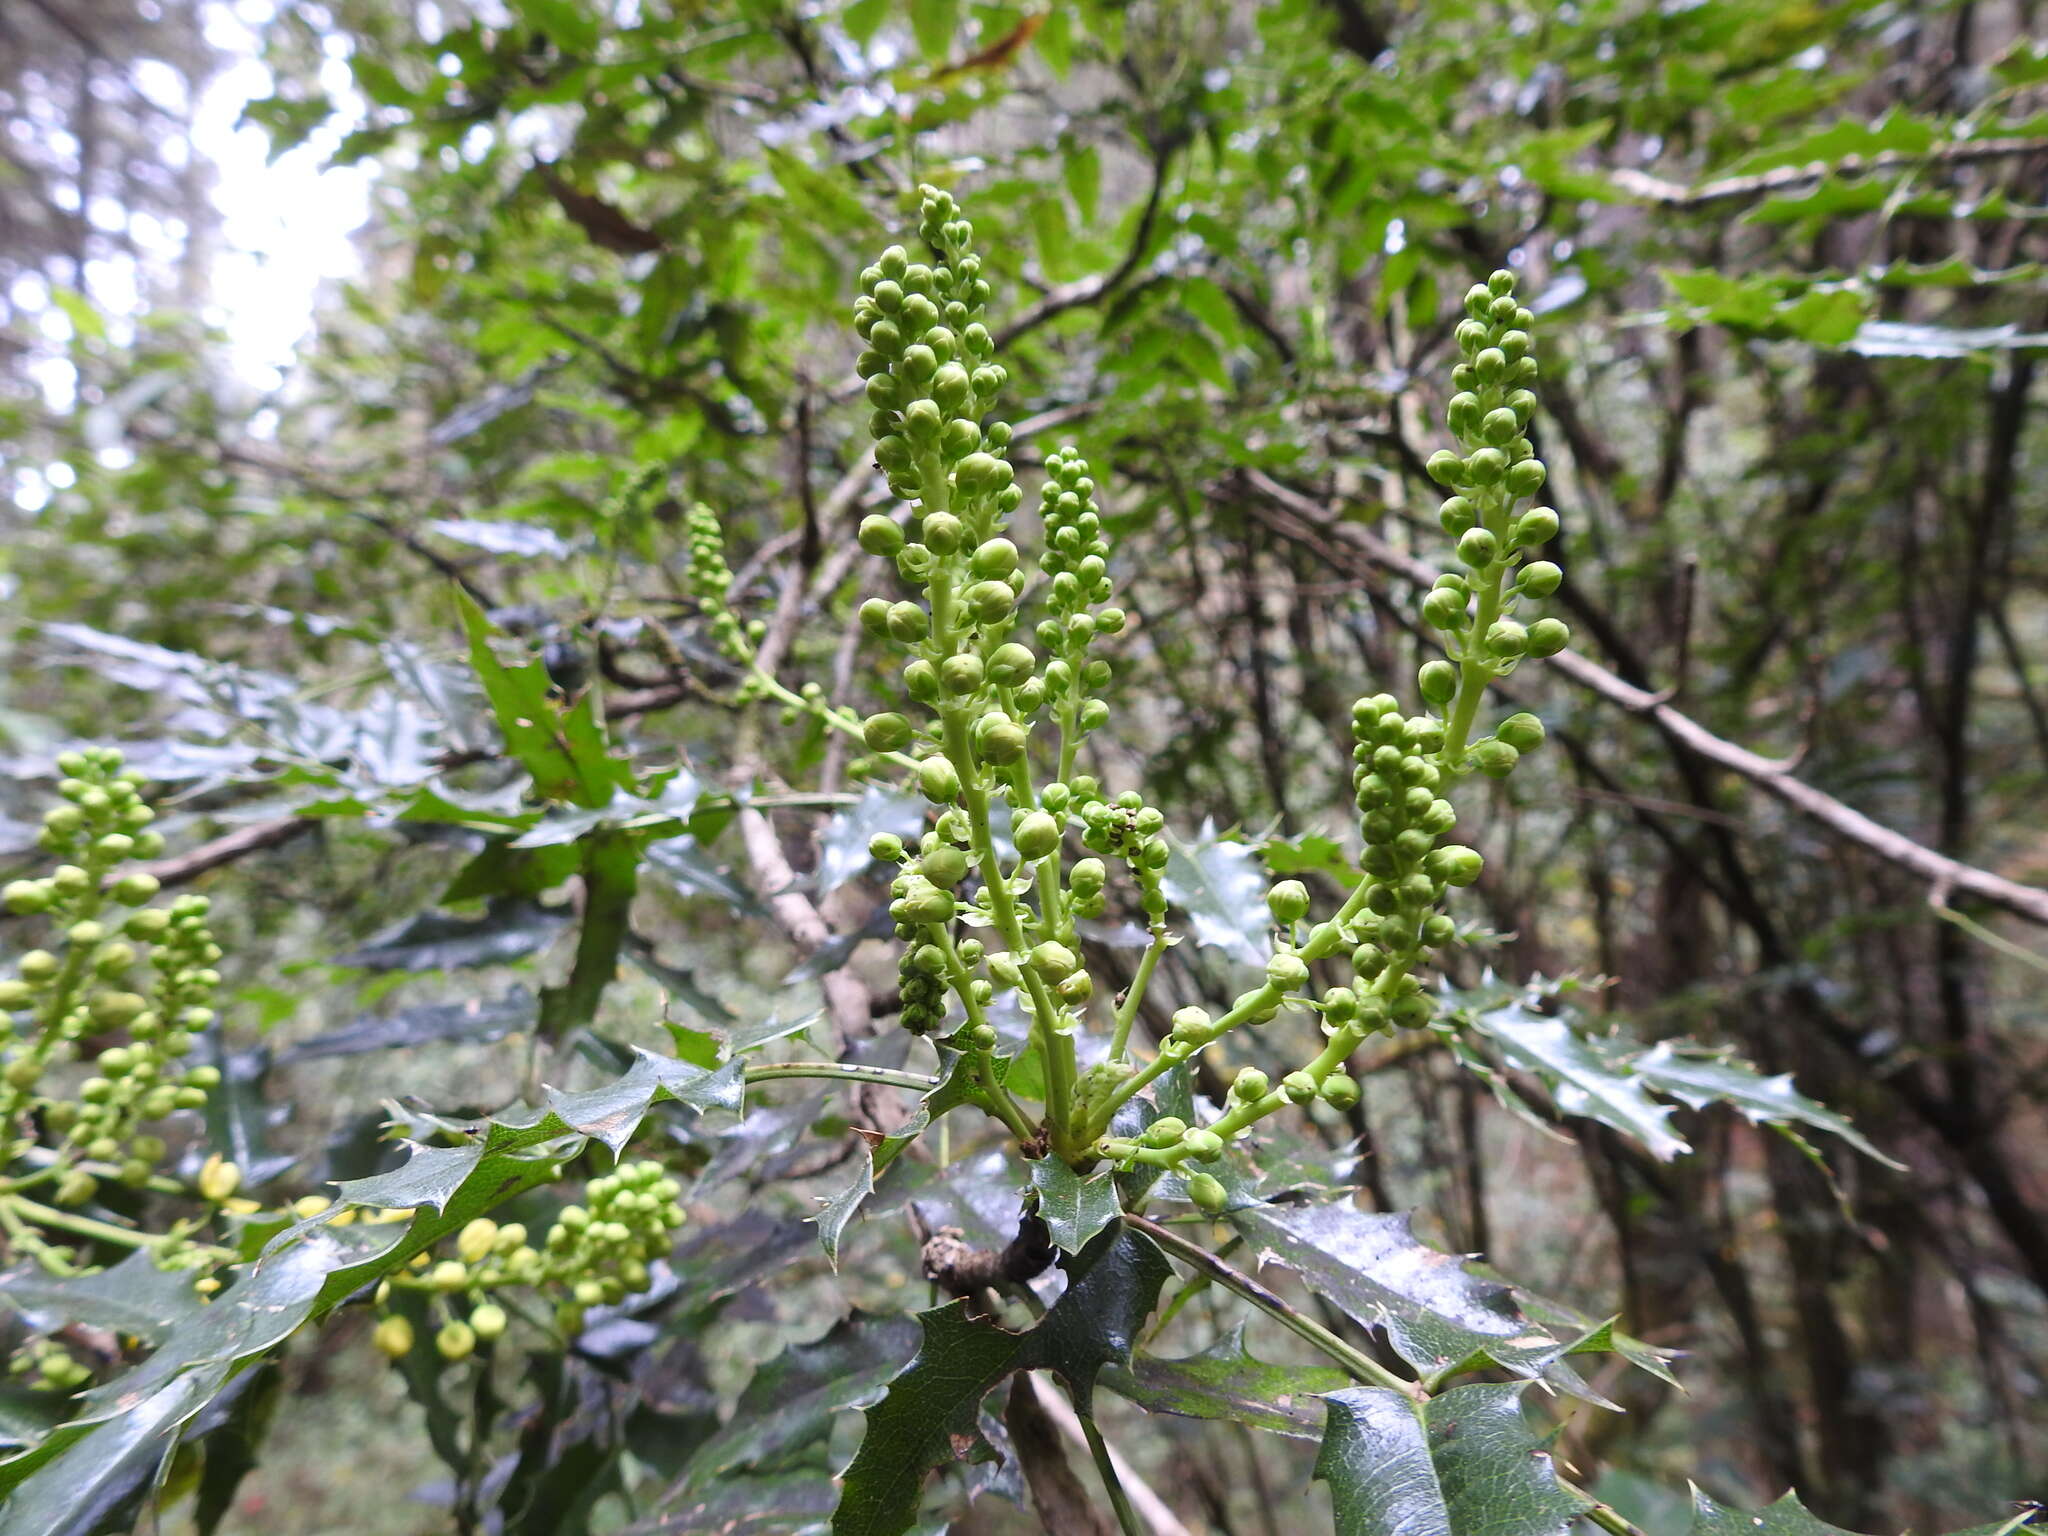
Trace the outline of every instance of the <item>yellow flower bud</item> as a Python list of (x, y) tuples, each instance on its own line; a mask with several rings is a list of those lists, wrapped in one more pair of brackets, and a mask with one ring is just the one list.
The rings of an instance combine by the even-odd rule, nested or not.
[(415, 1342), (415, 1332), (411, 1321), (404, 1316), (394, 1315), (382, 1319), (373, 1332), (372, 1343), (382, 1353), (395, 1361), (411, 1352)]
[(197, 1185), (200, 1195), (211, 1203), (219, 1204), (226, 1201), (239, 1190), (243, 1173), (235, 1162), (224, 1159), (218, 1152), (207, 1158), (198, 1176)]
[(477, 1264), (493, 1252), (499, 1233), (498, 1224), (490, 1218), (480, 1217), (468, 1223), (459, 1234), (457, 1241), (457, 1254), (467, 1264)]

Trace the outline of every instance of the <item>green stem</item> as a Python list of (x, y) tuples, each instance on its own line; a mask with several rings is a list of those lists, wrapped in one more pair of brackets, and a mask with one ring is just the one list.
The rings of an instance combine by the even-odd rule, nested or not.
[[(1328, 956), (1340, 945), (1350, 921), (1362, 910), (1370, 882), (1361, 881), (1335, 915), (1312, 930), (1306, 942), (1296, 951), (1306, 964)], [(1089, 1124), (1086, 1140), (1091, 1142), (1107, 1130), (1118, 1108), (1175, 1064), (1192, 1056), (1177, 1057), (1162, 1053), (1110, 1093)], [(1239, 1003), (1212, 1024), (1211, 1043), (1258, 1012), (1277, 1005), (1285, 994), (1279, 986), (1268, 982), (1241, 999)]]
[[(1029, 1121), (1008, 1091), (995, 1077), (989, 1050), (970, 1049), (971, 1072), (991, 1111), (1021, 1140), (1029, 1142), (1034, 1134)], [(941, 925), (931, 928), (945, 957), (951, 986), (961, 1000), (970, 1028), (978, 1030), (988, 1026), (985, 1011), (972, 993), (973, 980), (950, 931)]]
[(1162, 921), (1152, 927), (1152, 941), (1142, 958), (1115, 1016), (1115, 1027), (1108, 1058), (1113, 1061), (1123, 1059), (1127, 1051), (1129, 1038), (1141, 1004), (1157, 965), (1170, 943), (1170, 935)]
[(1419, 1383), (1395, 1374), (1284, 1301), (1253, 1278), (1228, 1265), (1207, 1250), (1148, 1218), (1126, 1213), (1122, 1219), (1127, 1226), (1143, 1233), (1168, 1253), (1236, 1293), (1304, 1339), (1362, 1382), (1398, 1392), (1420, 1407), (1428, 1395)]
[(1075, 1073), (1074, 1043), (1056, 1028), (1060, 1011), (1042, 979), (1029, 964), (1026, 936), (997, 851), (990, 826), (988, 792), (972, 749), (964, 710), (954, 705), (942, 708), (942, 744), (959, 777), (975, 851), (997, 929), (1020, 966), (1033, 1007), (1034, 1027), (1045, 1063), (1047, 1086), (1047, 1121), (1058, 1153), (1064, 1157), (1075, 1149), (1070, 1122)]
[(1077, 1402), (1075, 1408), (1097, 1470), (1106, 1490), (1123, 1536), (1147, 1536), (1145, 1528), (1141, 1525), (1118, 1475), (1110, 1450), (1091, 1415), (1081, 1411)]

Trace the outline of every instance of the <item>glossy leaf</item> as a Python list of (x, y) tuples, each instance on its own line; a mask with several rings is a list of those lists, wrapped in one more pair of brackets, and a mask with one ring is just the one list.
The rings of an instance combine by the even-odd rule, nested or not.
[(1328, 1425), (1314, 1475), (1330, 1484), (1336, 1536), (1566, 1536), (1589, 1502), (1560, 1488), (1550, 1458), (1527, 1428), (1520, 1404), (1526, 1384), (1453, 1387), (1419, 1408), (1403, 1394), (1386, 1388), (1356, 1387), (1328, 1395)]
[(1266, 879), (1257, 849), (1249, 843), (1218, 836), (1212, 823), (1205, 822), (1197, 837), (1187, 842), (1174, 841), (1163, 879), (1168, 899), (1187, 914), (1195, 943), (1224, 950), (1243, 964), (1262, 967), (1271, 953), (1271, 919), (1265, 904)]
[(1127, 1366), (1110, 1366), (1101, 1373), (1100, 1385), (1152, 1412), (1204, 1420), (1225, 1420), (1296, 1438), (1319, 1439), (1323, 1433), (1325, 1414), (1321, 1395), (1343, 1389), (1352, 1378), (1335, 1367), (1273, 1365), (1254, 1358), (1245, 1347), (1242, 1326), (1198, 1354), (1169, 1360), (1140, 1354)]

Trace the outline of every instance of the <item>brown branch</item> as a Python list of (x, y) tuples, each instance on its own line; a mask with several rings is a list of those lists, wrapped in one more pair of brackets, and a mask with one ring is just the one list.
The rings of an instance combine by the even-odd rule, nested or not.
[[(1547, 663), (1571, 681), (1624, 710), (1651, 721), (1672, 740), (1704, 760), (1738, 775), (1832, 832), (1926, 881), (1935, 893), (1967, 893), (1995, 908), (2048, 927), (2048, 891), (2016, 882), (1932, 850), (1793, 776), (1789, 765), (1724, 740), (1666, 702), (1661, 694), (1630, 684), (1597, 663), (1566, 650)], [(1426, 588), (1437, 576), (1425, 563), (1396, 550), (1360, 525), (1337, 518), (1328, 508), (1255, 470), (1246, 477), (1253, 489), (1304, 521), (1333, 544), (1350, 544), (1362, 560)]]

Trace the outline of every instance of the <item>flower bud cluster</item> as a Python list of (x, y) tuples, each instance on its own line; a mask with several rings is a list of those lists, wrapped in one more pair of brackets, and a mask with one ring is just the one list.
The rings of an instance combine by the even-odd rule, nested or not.
[[(1486, 689), (1526, 657), (1555, 655), (1569, 640), (1564, 624), (1546, 617), (1525, 626), (1515, 617), (1520, 602), (1553, 595), (1563, 578), (1555, 564), (1521, 558), (1556, 535), (1557, 515), (1548, 507), (1517, 508), (1542, 490), (1546, 473), (1527, 436), (1538, 369), (1528, 331), (1534, 317), (1515, 300), (1513, 274), (1498, 272), (1467, 294), (1447, 419), (1461, 451), (1442, 450), (1428, 461), (1429, 474), (1454, 493), (1442, 504), (1442, 526), (1456, 541), (1460, 570), (1443, 573), (1422, 603), (1423, 619), (1446, 637), (1449, 659), (1427, 662), (1417, 678), (1425, 710), (1409, 716), (1390, 694), (1363, 697), (1352, 710), (1355, 802), (1361, 818), (1363, 878), (1338, 914), (1301, 939), (1295, 927), (1308, 915), (1309, 893), (1298, 881), (1279, 881), (1267, 897), (1282, 939), (1262, 987), (1244, 993), (1219, 1020), (1197, 1006), (1177, 1012), (1161, 1061), (1184, 1060), (1241, 1024), (1261, 1025), (1310, 982), (1309, 963), (1349, 945), (1358, 985), (1330, 987), (1310, 1003), (1321, 1015), (1327, 1045), (1313, 1060), (1275, 1083), (1262, 1069), (1244, 1068), (1234, 1080), (1226, 1110), (1207, 1126), (1191, 1127), (1170, 1116), (1156, 1121), (1137, 1138), (1101, 1137), (1096, 1150), (1114, 1160), (1171, 1166), (1212, 1161), (1228, 1141), (1282, 1105), (1321, 1102), (1340, 1112), (1358, 1103), (1360, 1087), (1342, 1068), (1354, 1049), (1374, 1031), (1428, 1026), (1435, 1008), (1416, 971), (1457, 935), (1454, 921), (1440, 909), (1448, 890), (1477, 880), (1484, 862), (1474, 849), (1440, 842), (1458, 820), (1448, 793), (1471, 770), (1501, 777), (1544, 738), (1541, 720), (1528, 713), (1512, 714), (1481, 740), (1471, 732)], [(1187, 1193), (1203, 1210), (1221, 1210), (1228, 1192), (1213, 1175), (1194, 1173)]]
[(728, 604), (733, 577), (725, 553), (723, 529), (717, 514), (704, 503), (696, 503), (687, 515), (689, 561), (685, 577), (686, 587), (706, 621), (710, 639), (722, 655), (743, 667), (752, 661), (753, 643), (764, 631), (760, 621), (744, 625)]
[(1121, 633), (1126, 621), (1123, 611), (1108, 604), (1114, 590), (1107, 566), (1109, 549), (1088, 463), (1069, 446), (1048, 455), (1040, 507), (1045, 535), (1039, 563), (1046, 582), (1048, 616), (1037, 624), (1034, 637), (1050, 660), (1043, 673), (1047, 704), (1062, 724), (1063, 740), (1072, 744), (1107, 722), (1108, 704), (1092, 695), (1108, 685), (1112, 674), (1109, 661), (1089, 658), (1088, 649), (1096, 635)]
[[(435, 1336), (436, 1348), (445, 1359), (459, 1360), (505, 1333), (509, 1316), (489, 1294), (508, 1285), (544, 1288), (556, 1294), (554, 1322), (566, 1334), (580, 1330), (589, 1307), (616, 1304), (652, 1284), (651, 1263), (670, 1252), (674, 1230), (684, 1223), (679, 1184), (655, 1161), (629, 1163), (586, 1183), (583, 1203), (564, 1206), (537, 1247), (523, 1224), (476, 1217), (456, 1236), (455, 1257), (427, 1263), (400, 1282), (409, 1288), (429, 1292), (450, 1309), (459, 1298), (469, 1305), (466, 1316), (449, 1315)], [(394, 1314), (381, 1320), (372, 1339), (377, 1348), (394, 1359), (411, 1352), (416, 1340), (412, 1323)]]
[[(165, 907), (149, 906), (160, 886), (147, 871), (118, 872), (125, 861), (162, 852), (162, 835), (147, 829), (155, 814), (140, 795), (141, 777), (113, 749), (95, 748), (59, 757), (61, 804), (45, 815), (42, 846), (63, 859), (46, 878), (13, 881), (0, 891), (0, 904), (13, 914), (38, 917), (50, 932), (49, 944), (20, 954), (12, 977), (0, 978), (0, 1116), (11, 1122), (37, 1111), (44, 1126), (62, 1137), (62, 1160), (115, 1164), (124, 1182), (147, 1181), (166, 1150), (162, 1138), (141, 1133), (144, 1124), (202, 1106), (219, 1076), (215, 1068), (187, 1064), (195, 1034), (210, 1026), (221, 951), (206, 926), (207, 898), (185, 894)], [(70, 1167), (55, 1186), (61, 1203), (82, 1203), (96, 1191), (95, 1175)], [(82, 1057), (90, 1059), (90, 1074), (59, 1092), (51, 1088), (53, 1074)]]
[[(1440, 525), (1455, 540), (1460, 570), (1444, 572), (1422, 602), (1423, 621), (1445, 635), (1452, 659), (1425, 664), (1418, 679), (1423, 698), (1432, 705), (1449, 705), (1460, 693), (1460, 667), (1478, 664), (1492, 676), (1506, 675), (1524, 656), (1547, 657), (1565, 648), (1570, 634), (1563, 622), (1547, 616), (1525, 626), (1516, 616), (1521, 599), (1542, 600), (1558, 590), (1563, 572), (1549, 560), (1520, 565), (1523, 555), (1551, 541), (1559, 526), (1556, 511), (1540, 505), (1516, 512), (1516, 506), (1541, 492), (1547, 472), (1526, 435), (1538, 399), (1529, 387), (1539, 373), (1530, 332), (1534, 316), (1514, 298), (1514, 274), (1502, 270), (1466, 293), (1466, 315), (1454, 334), (1465, 360), (1451, 370), (1455, 391), (1447, 406), (1447, 424), (1463, 451), (1439, 450), (1426, 463), (1431, 476), (1453, 493), (1440, 506)], [(1511, 753), (1480, 757), (1481, 768), (1502, 774), (1513, 765)]]

